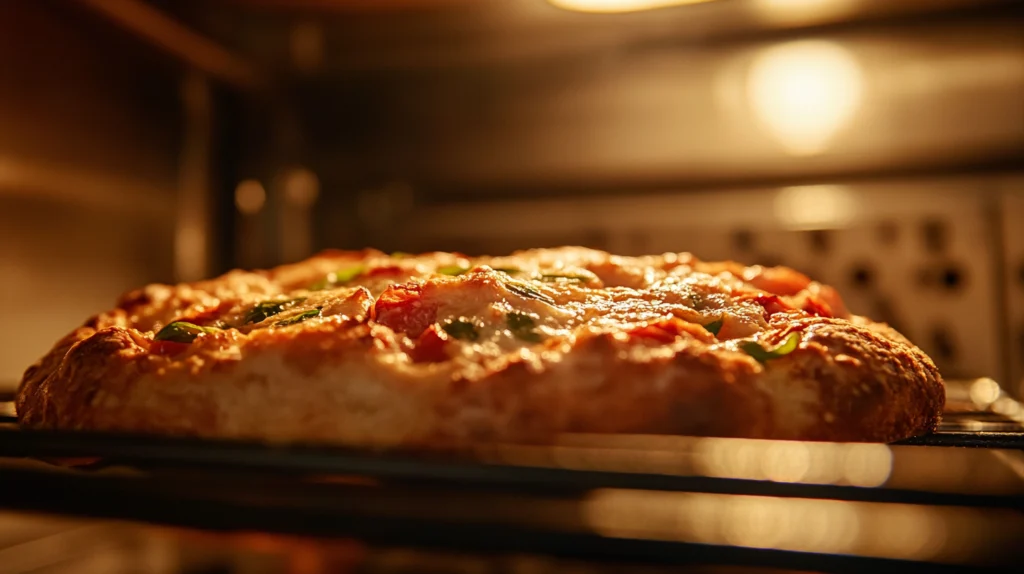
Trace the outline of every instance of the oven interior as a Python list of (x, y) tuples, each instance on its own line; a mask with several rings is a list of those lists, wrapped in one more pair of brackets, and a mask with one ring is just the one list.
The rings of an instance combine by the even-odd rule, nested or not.
[[(1021, 564), (1024, 416), (1024, 155), (1024, 10), (1013, 0), (516, 0), (45, 0), (0, 2), (0, 285), (7, 325), (0, 356), (0, 572), (62, 572), (706, 572), (1013, 569)], [(298, 260), (324, 248), (492, 253), (569, 243), (626, 254), (689, 250), (702, 258), (791, 266), (840, 289), (852, 311), (889, 322), (929, 353), (949, 382), (947, 412), (938, 433), (896, 445), (817, 444), (706, 438), (568, 436), (556, 446), (494, 445), (438, 457), (354, 452), (308, 444), (291, 447), (19, 430), (10, 400), (24, 370), (57, 339), (128, 288)]]

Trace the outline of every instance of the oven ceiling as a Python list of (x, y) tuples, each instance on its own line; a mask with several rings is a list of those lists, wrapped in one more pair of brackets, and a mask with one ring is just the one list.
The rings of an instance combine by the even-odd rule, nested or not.
[[(321, 75), (356, 71), (515, 64), (612, 52), (638, 45), (663, 44), (695, 44), (705, 46), (781, 34), (796, 28), (831, 28), (864, 22), (882, 22), (913, 15), (920, 20), (923, 14), (938, 17), (989, 10), (1014, 4), (1009, 0), (724, 0), (624, 14), (596, 14), (573, 12), (555, 7), (547, 0), (190, 0), (165, 6), (167, 10), (217, 41), (271, 70)], [(296, 63), (293, 50), (304, 34), (320, 51), (315, 67)]]
[(305, 11), (361, 12), (395, 12), (428, 9), (449, 8), (457, 6), (466, 6), (476, 4), (496, 4), (495, 0), (222, 0), (236, 5), (244, 9), (250, 8), (295, 11)]
[[(420, 188), (470, 195), (624, 188), (692, 188), (1001, 169), (1018, 164), (1024, 144), (1024, 109), (1019, 105), (1024, 78), (1024, 11), (1015, 0), (724, 0), (625, 14), (590, 14), (559, 9), (547, 0), (294, 0), (153, 0), (150, 4), (245, 63), (234, 68), (257, 70), (273, 89), (276, 108), (253, 111), (247, 121), (252, 130), (242, 172), (253, 177), (272, 177), (275, 163), (299, 163), (312, 169), (329, 186), (343, 190), (405, 180)], [(833, 114), (828, 141), (811, 149), (790, 149), (783, 130), (802, 138), (810, 116)], [(810, 82), (815, 109), (776, 109), (777, 95), (802, 82)], [(818, 71), (809, 75), (798, 61), (810, 47)], [(838, 71), (858, 89), (819, 80)], [(761, 83), (768, 87), (767, 98), (754, 98), (752, 90)], [(839, 91), (814, 96), (815, 89), (832, 85)], [(784, 70), (761, 64), (782, 61)], [(775, 47), (797, 50), (780, 56)], [(818, 41), (809, 47), (790, 40)], [(781, 116), (787, 125), (771, 124)]]

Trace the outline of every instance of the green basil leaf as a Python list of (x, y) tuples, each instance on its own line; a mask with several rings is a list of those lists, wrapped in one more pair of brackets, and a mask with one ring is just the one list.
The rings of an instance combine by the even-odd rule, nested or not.
[(248, 324), (261, 322), (269, 317), (279, 314), (297, 303), (304, 301), (306, 297), (301, 297), (293, 299), (280, 301), (266, 301), (258, 303), (246, 314), (243, 323)]
[(779, 345), (773, 349), (767, 349), (755, 341), (748, 341), (740, 344), (740, 349), (757, 360), (762, 363), (788, 355), (798, 348), (801, 338), (799, 333), (793, 332)]
[(503, 273), (507, 275), (512, 275), (517, 274), (522, 272), (522, 270), (518, 268), (512, 267), (501, 267), (499, 268), (492, 268), (496, 271)]
[(452, 276), (458, 276), (464, 274), (469, 271), (469, 267), (458, 265), (449, 265), (447, 266), (443, 266), (438, 268), (436, 272), (440, 274)]
[(526, 283), (518, 281), (506, 281), (505, 284), (506, 288), (513, 293), (522, 297), (541, 301), (550, 305), (554, 305), (555, 301), (550, 297), (542, 293)]
[(403, 259), (413, 257), (413, 255), (409, 253), (400, 251), (396, 251), (391, 253), (390, 257), (394, 259)]
[(523, 313), (517, 312), (511, 312), (506, 314), (506, 324), (511, 333), (516, 337), (521, 340), (529, 342), (540, 342), (543, 338), (536, 330), (536, 322), (533, 317)]
[(462, 340), (475, 341), (479, 339), (479, 334), (475, 325), (467, 321), (461, 320), (453, 320), (444, 325), (442, 328), (448, 335), (456, 339)]
[(322, 308), (318, 307), (317, 308), (308, 310), (283, 320), (276, 322), (274, 326), (281, 327), (288, 326), (300, 323), (311, 318), (320, 316)]
[(333, 273), (333, 283), (338, 284), (342, 284), (351, 281), (364, 273), (366, 269), (361, 265), (338, 270)]
[(310, 290), (316, 291), (335, 287), (351, 281), (361, 275), (366, 271), (365, 266), (359, 265), (351, 267), (337, 270), (328, 274), (325, 278), (311, 286)]
[(200, 336), (206, 334), (210, 334), (218, 332), (217, 328), (199, 326), (189, 322), (183, 321), (176, 321), (166, 325), (155, 335), (154, 340), (169, 341), (181, 343), (190, 343)]
[(723, 325), (723, 321), (720, 319), (702, 326), (711, 333), (717, 336), (721, 329)]

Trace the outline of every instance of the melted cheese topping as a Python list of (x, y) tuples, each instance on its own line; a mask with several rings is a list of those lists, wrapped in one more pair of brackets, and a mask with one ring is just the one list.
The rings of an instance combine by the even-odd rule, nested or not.
[(215, 280), (173, 287), (151, 286), (124, 296), (120, 307), (127, 315), (126, 324), (154, 337), (165, 325), (179, 320), (208, 328), (197, 336), (204, 345), (233, 343), (266, 330), (301, 329), (366, 322), (388, 342), (382, 344), (411, 363), (457, 362), (475, 365), (512, 354), (521, 356), (571, 344), (582, 334), (613, 332), (647, 349), (685, 338), (734, 349), (736, 340), (756, 338), (775, 313), (849, 316), (835, 291), (787, 268), (746, 267), (732, 262), (703, 262), (686, 253), (638, 257), (622, 257), (580, 247), (523, 251), (508, 256), (471, 258), (451, 253), (430, 253), (413, 256), (390, 256), (380, 252), (326, 252), (308, 260), (263, 272), (234, 272)]

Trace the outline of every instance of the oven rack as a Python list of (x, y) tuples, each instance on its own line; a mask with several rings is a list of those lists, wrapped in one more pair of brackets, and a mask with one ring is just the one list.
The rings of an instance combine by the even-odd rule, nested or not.
[[(951, 410), (936, 433), (889, 446), (661, 436), (567, 436), (555, 446), (495, 445), (445, 453), (372, 452), (315, 444), (269, 445), (260, 442), (20, 429), (10, 416), (0, 424), (0, 508), (174, 526), (211, 531), (255, 531), (329, 539), (349, 536), (380, 547), (405, 547), (485, 553), (531, 553), (566, 558), (668, 565), (696, 564), (754, 566), (834, 572), (858, 572), (873, 568), (927, 572), (1009, 568), (1022, 558), (1018, 540), (1024, 539), (1024, 430), (1013, 418), (951, 400)], [(880, 550), (867, 546), (813, 548), (801, 543), (744, 543), (731, 538), (706, 538), (665, 525), (667, 509), (684, 517), (702, 507), (762, 503), (790, 517), (810, 509), (846, 508), (851, 515), (930, 518), (922, 524), (945, 524), (944, 535), (959, 544), (960, 555), (929, 555), (896, 547)], [(629, 516), (651, 515), (652, 528), (635, 532), (610, 531), (592, 516), (596, 504), (615, 504)], [(772, 474), (772, 453), (798, 453), (809, 463), (801, 476)], [(886, 470), (870, 480), (843, 475), (852, 460), (872, 459)], [(988, 536), (978, 538), (970, 531), (987, 528)], [(966, 523), (948, 517), (972, 516)]]

